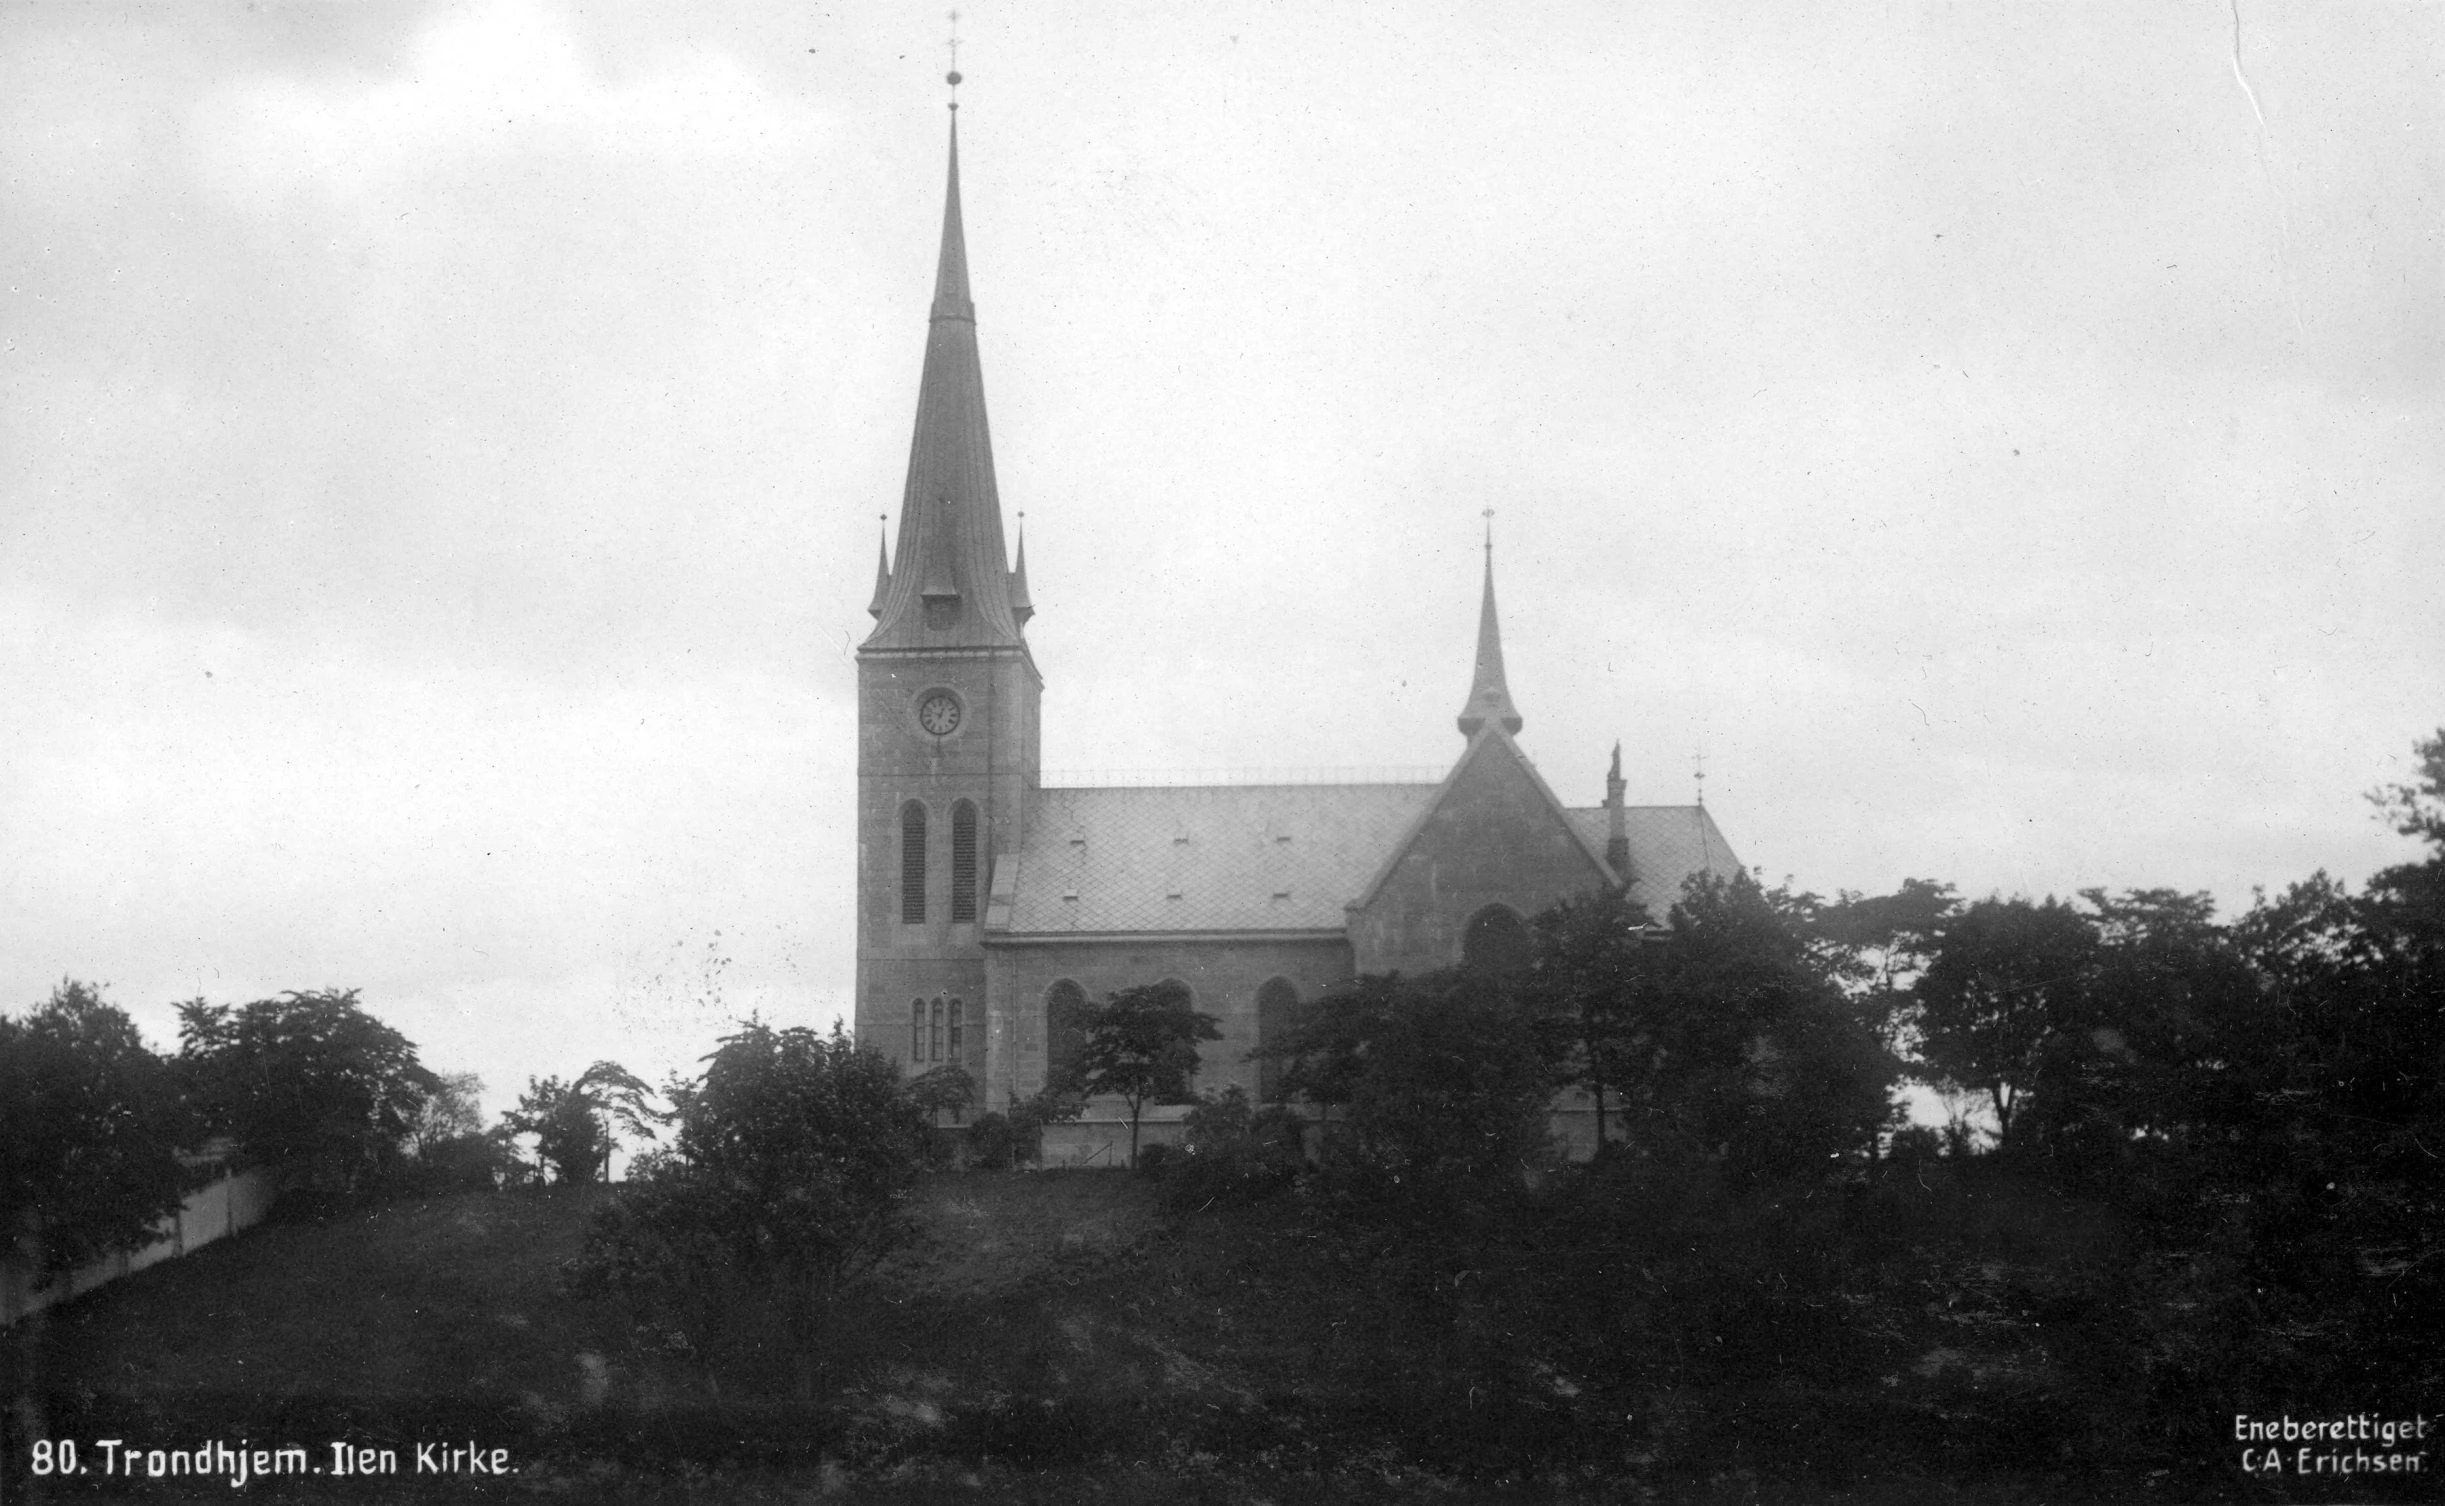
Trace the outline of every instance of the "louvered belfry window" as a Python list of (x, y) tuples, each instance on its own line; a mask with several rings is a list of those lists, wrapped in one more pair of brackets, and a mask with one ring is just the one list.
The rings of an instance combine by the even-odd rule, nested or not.
[(902, 808), (902, 876), (901, 919), (904, 924), (917, 924), (925, 921), (927, 814), (922, 804), (912, 800)]
[(951, 919), (953, 923), (973, 923), (977, 917), (977, 807), (972, 803), (963, 799), (955, 805), (953, 813)]

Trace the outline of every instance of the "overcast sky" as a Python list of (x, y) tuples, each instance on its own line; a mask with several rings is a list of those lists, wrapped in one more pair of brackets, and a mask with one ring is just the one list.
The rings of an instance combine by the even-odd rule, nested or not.
[[(1191, 4), (1029, 7), (977, 0), (960, 19), (965, 215), (1003, 497), (1026, 517), (1048, 769), (1447, 764), (1470, 672), (1482, 508), (1493, 507), (1507, 655), (1528, 749), (1567, 802), (1593, 804), (1616, 737), (1635, 802), (1686, 802), (1702, 753), (1708, 803), (1744, 861), (1826, 893), (1938, 877), (1974, 894), (2153, 885), (2212, 890), (2228, 909), (2321, 867), (2352, 881), (2409, 854), (2362, 800), (2444, 716), (2445, 7), (2206, 0), (2147, 6)], [(171, 1000), (354, 985), (438, 1067), (482, 1071), (498, 1110), (525, 1078), (612, 1056), (659, 1077), (741, 1012), (827, 1025), (852, 982), (853, 648), (905, 462), (941, 211), (946, 20), (937, 6), (10, 5), (0, 27), (0, 1009), (33, 1005), (63, 973), (101, 981), (167, 1045)]]

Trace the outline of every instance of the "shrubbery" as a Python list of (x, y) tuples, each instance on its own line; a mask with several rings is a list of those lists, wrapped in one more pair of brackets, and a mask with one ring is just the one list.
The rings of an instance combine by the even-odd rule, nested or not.
[(573, 1278), (579, 1288), (620, 1297), (648, 1326), (671, 1334), (681, 1347), (713, 1351), (768, 1322), (786, 1335), (801, 1394), (811, 1391), (819, 1330), (843, 1284), (909, 1237), (905, 1198), (928, 1160), (930, 1119), (886, 1056), (860, 1048), (837, 1029), (827, 1037), (802, 1028), (777, 1031), (752, 1020), (721, 1043), (700, 1079), (671, 1088), (677, 1129), (669, 1151), (642, 1158), (620, 1196), (598, 1213)]
[(1176, 1210), (1201, 1210), (1250, 1204), (1287, 1189), (1305, 1166), (1306, 1121), (1294, 1111), (1278, 1104), (1253, 1109), (1244, 1090), (1235, 1085), (1201, 1101), (1186, 1117), (1182, 1142), (1147, 1146), (1140, 1153), (1138, 1171), (1161, 1182), (1164, 1204)]
[(1043, 1132), (1048, 1125), (1073, 1122), (1083, 1110), (1084, 1097), (1055, 1086), (1022, 1100), (1014, 1098), (1006, 1112), (989, 1112), (980, 1116), (968, 1127), (967, 1163), (980, 1169), (1009, 1170), (1041, 1162)]

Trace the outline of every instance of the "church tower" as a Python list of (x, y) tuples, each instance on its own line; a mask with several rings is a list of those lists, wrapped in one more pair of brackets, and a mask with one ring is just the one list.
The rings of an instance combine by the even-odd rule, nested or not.
[(1022, 540), (1017, 568), (1008, 564), (991, 450), (964, 241), (954, 112), (941, 246), (909, 462), (894, 546), (880, 559), (870, 612), (877, 624), (859, 650), (859, 843), (856, 1035), (918, 1072), (956, 1062), (982, 1080), (986, 1041), (983, 921), (996, 858), (1018, 852), (1039, 782), (1041, 681), (1022, 633), (1030, 614)]

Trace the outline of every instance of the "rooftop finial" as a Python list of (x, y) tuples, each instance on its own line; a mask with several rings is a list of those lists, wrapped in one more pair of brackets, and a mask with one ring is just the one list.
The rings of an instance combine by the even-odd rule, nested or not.
[(1693, 753), (1694, 767), (1694, 778), (1696, 789), (1696, 805), (1703, 809), (1704, 781), (1706, 776), (1703, 764), (1703, 750)]
[(957, 62), (958, 39), (956, 29), (959, 12), (953, 10), (948, 13), (950, 32), (948, 43), (950, 67), (946, 75), (946, 82), (952, 91), (949, 108), (954, 113), (959, 109), (955, 91), (962, 81)]
[(1482, 510), (1482, 515), (1485, 520), (1485, 532), (1484, 549), (1489, 561), (1491, 553), (1491, 520), (1494, 515), (1494, 510), (1490, 506)]

